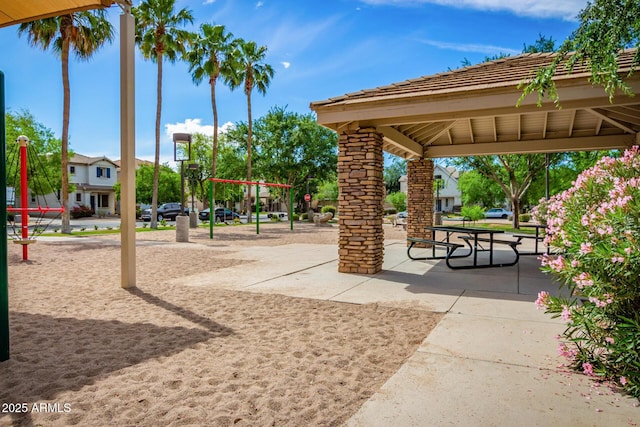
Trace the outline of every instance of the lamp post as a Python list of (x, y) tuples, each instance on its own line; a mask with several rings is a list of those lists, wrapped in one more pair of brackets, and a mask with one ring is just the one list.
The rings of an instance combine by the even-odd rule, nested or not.
[(184, 162), (191, 160), (191, 147), (192, 135), (185, 133), (173, 133), (174, 151), (174, 159), (177, 163), (179, 160), (181, 167), (181, 198), (180, 215), (185, 216), (184, 207), (185, 202), (184, 195)]
[(190, 160), (191, 154), (191, 144), (192, 138), (191, 134), (183, 133), (173, 133), (174, 151), (174, 159), (176, 162), (180, 161), (181, 171), (181, 190), (180, 215), (176, 217), (176, 242), (189, 242), (189, 218), (185, 215), (184, 208), (185, 201), (184, 188), (184, 162)]

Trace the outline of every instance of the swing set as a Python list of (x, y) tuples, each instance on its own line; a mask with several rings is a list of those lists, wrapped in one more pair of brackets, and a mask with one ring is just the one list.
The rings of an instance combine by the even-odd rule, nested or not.
[(216, 178), (209, 178), (210, 182), (209, 195), (211, 211), (210, 215), (209, 228), (210, 239), (213, 239), (213, 226), (214, 222), (213, 220), (215, 213), (213, 195), (214, 183), (219, 183), (241, 185), (256, 185), (256, 234), (259, 234), (259, 229), (260, 221), (259, 217), (260, 207), (260, 186), (282, 188), (289, 188), (289, 214), (290, 230), (293, 230), (293, 186), (288, 184), (266, 183), (247, 181), (222, 179)]
[[(43, 233), (54, 220), (60, 216), (64, 208), (58, 199), (59, 208), (49, 207), (46, 197), (39, 195), (48, 193), (53, 187), (37, 154), (33, 149), (27, 149), (30, 141), (26, 136), (20, 135), (16, 141), (19, 145), (19, 149), (14, 152), (15, 170), (19, 172), (19, 184), (17, 179), (18, 174), (14, 175), (14, 182), (9, 182), (7, 188), (7, 213), (14, 214), (9, 220), (13, 234), (8, 236), (14, 243), (22, 245), (22, 261), (28, 261), (28, 245), (36, 242), (35, 238)], [(29, 207), (29, 178), (31, 178), (32, 197), (36, 199), (36, 207)], [(15, 207), (15, 189), (19, 185), (20, 207)], [(57, 215), (49, 218), (49, 222), (45, 222), (46, 214), (57, 213)], [(29, 232), (31, 216), (35, 219), (31, 226), (31, 232)], [(20, 214), (20, 225), (18, 228), (16, 218)], [(12, 159), (8, 159), (7, 164), (12, 164)], [(40, 200), (41, 196), (44, 200)]]

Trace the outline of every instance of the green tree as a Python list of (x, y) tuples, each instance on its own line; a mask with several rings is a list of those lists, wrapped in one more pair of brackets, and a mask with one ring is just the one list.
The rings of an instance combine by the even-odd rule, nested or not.
[(406, 211), (406, 193), (398, 191), (390, 194), (386, 197), (386, 201), (388, 201), (394, 208), (397, 212)]
[(551, 52), (555, 51), (556, 47), (555, 46), (555, 42), (552, 37), (547, 37), (539, 33), (539, 38), (535, 41), (533, 45), (524, 44), (523, 53), (538, 53)]
[(479, 204), (485, 207), (490, 208), (504, 203), (505, 197), (504, 193), (497, 183), (487, 178), (475, 170), (468, 170), (461, 173), (458, 180), (458, 188), (461, 193), (461, 198), (463, 205), (472, 205)]
[[(474, 156), (456, 159), (454, 162), (460, 168), (469, 170), (470, 169), (474, 170), (486, 178), (496, 183), (502, 190), (506, 198), (511, 204), (513, 214), (513, 228), (519, 228), (519, 219), (517, 214), (521, 209), (521, 200), (531, 185), (535, 177), (543, 171), (545, 167), (545, 155), (541, 154), (528, 154), (524, 155), (506, 155), (484, 156)], [(551, 155), (552, 161), (557, 161), (556, 155)]]
[[(246, 148), (247, 128), (246, 123), (238, 123), (221, 135), (218, 153), (218, 158), (217, 177), (221, 179), (238, 180), (244, 180), (247, 168), (246, 163)], [(216, 183), (215, 187), (216, 201), (222, 201), (226, 203), (230, 201), (239, 202), (243, 200), (244, 196), (243, 186), (235, 184)]]
[(400, 184), (399, 180), (402, 176), (407, 174), (407, 164), (406, 160), (394, 157), (389, 165), (384, 167), (383, 177), (387, 194), (390, 194), (395, 192), (400, 191)]
[[(231, 83), (231, 87), (235, 89), (243, 84), (245, 94), (247, 98), (248, 127), (247, 140), (247, 181), (251, 181), (252, 169), (252, 121), (251, 98), (254, 87), (260, 93), (264, 95), (274, 75), (274, 69), (269, 65), (264, 63), (267, 50), (267, 46), (262, 46), (258, 47), (256, 43), (252, 41), (247, 42), (241, 39), (237, 40), (238, 46), (234, 59), (235, 65), (233, 66), (234, 74)], [(252, 222), (251, 211), (251, 186), (249, 186), (247, 193), (247, 206), (248, 222)]]
[[(307, 178), (312, 175), (316, 181), (320, 182), (335, 176), (337, 165), (337, 152), (338, 138), (336, 133), (328, 129), (318, 125), (314, 115), (310, 114), (303, 115), (286, 111), (285, 108), (274, 107), (267, 114), (256, 121), (254, 134), (256, 145), (255, 155), (256, 173), (264, 181), (291, 185), (295, 188), (301, 188), (306, 185)], [(284, 196), (288, 210), (290, 205), (288, 191)]]
[(33, 172), (29, 176), (29, 187), (32, 193), (39, 195), (44, 195), (58, 191), (61, 187), (61, 170), (60, 166), (61, 158), (61, 140), (54, 137), (53, 131), (37, 121), (33, 115), (25, 109), (19, 112), (8, 111), (5, 115), (7, 148), (6, 159), (6, 177), (8, 186), (16, 188), (17, 193), (19, 189), (19, 176), (20, 172), (19, 159), (19, 144), (15, 143), (19, 135), (26, 135), (30, 140), (27, 150), (35, 155), (29, 157), (31, 161), (35, 160), (37, 165), (28, 164), (29, 169)]
[[(173, 202), (180, 200), (181, 193), (180, 188), (181, 179), (179, 174), (166, 164), (160, 166), (158, 197), (160, 203)], [(150, 204), (153, 197), (155, 167), (152, 165), (143, 164), (136, 171), (136, 203)], [(116, 193), (116, 197), (120, 198), (120, 182), (114, 186)]]
[(216, 100), (216, 85), (218, 78), (222, 77), (226, 84), (230, 84), (232, 77), (231, 55), (234, 44), (231, 33), (226, 32), (225, 27), (221, 25), (205, 24), (200, 25), (200, 31), (194, 38), (187, 56), (193, 81), (198, 85), (207, 77), (210, 87), (210, 93), (214, 127), (211, 160), (211, 177), (216, 177), (216, 167), (218, 147), (218, 114)]
[(335, 175), (330, 179), (320, 183), (317, 188), (317, 192), (314, 194), (314, 198), (317, 200), (338, 201), (339, 189), (337, 178)]
[(62, 68), (63, 94), (63, 116), (61, 150), (61, 197), (63, 206), (65, 210), (62, 216), (62, 233), (70, 233), (68, 158), (70, 107), (69, 57), (72, 52), (79, 60), (89, 60), (94, 53), (107, 42), (111, 42), (113, 38), (113, 27), (107, 19), (103, 10), (79, 12), (20, 24), (18, 31), (19, 35), (26, 35), (31, 45), (40, 47), (46, 51), (51, 47), (56, 54), (60, 56)]
[(160, 166), (160, 136), (162, 101), (162, 86), (163, 62), (165, 58), (173, 64), (180, 55), (184, 56), (186, 43), (192, 38), (191, 33), (179, 28), (194, 21), (191, 11), (185, 9), (175, 10), (175, 0), (143, 0), (138, 7), (132, 7), (132, 13), (136, 19), (136, 42), (145, 59), (149, 59), (157, 64), (157, 96), (155, 130), (155, 150), (152, 204), (151, 228), (157, 228), (157, 214)]
[[(588, 64), (592, 82), (602, 86), (612, 100), (617, 90), (627, 95), (633, 94), (631, 88), (624, 81), (624, 76), (618, 73), (618, 55), (624, 49), (631, 47), (639, 48), (640, 42), (640, 2), (633, 0), (593, 0), (578, 14), (579, 26), (562, 44), (558, 50), (558, 54), (550, 65), (539, 69), (531, 79), (522, 83), (523, 93), (518, 103), (531, 93), (537, 93), (539, 106), (547, 97), (559, 105), (559, 97), (553, 77), (560, 66), (571, 72), (577, 64)], [(635, 54), (631, 75), (640, 61), (640, 55)]]

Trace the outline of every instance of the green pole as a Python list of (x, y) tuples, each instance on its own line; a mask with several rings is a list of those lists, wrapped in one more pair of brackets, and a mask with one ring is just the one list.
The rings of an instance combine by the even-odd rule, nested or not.
[(293, 230), (293, 187), (290, 187), (289, 192), (290, 202), (289, 204), (290, 230)]
[[(0, 190), (0, 362), (8, 360), (10, 356), (9, 317), (8, 284), (8, 259), (7, 236), (7, 207), (6, 190)], [(0, 188), (7, 188), (6, 173), (6, 146), (5, 123), (4, 82), (4, 74), (0, 70), (0, 166)]]
[(215, 209), (213, 205), (213, 190), (214, 182), (210, 180), (209, 198), (210, 204), (209, 210), (210, 208), (209, 231), (210, 239), (213, 239), (213, 224), (215, 216)]
[(259, 225), (260, 221), (259, 217), (260, 207), (259, 185), (260, 184), (256, 184), (256, 234), (259, 234)]

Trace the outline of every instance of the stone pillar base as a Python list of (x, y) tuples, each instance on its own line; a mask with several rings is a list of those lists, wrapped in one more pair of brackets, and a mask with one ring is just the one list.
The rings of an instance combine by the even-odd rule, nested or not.
[(349, 273), (374, 274), (382, 270), (384, 243), (383, 218), (384, 185), (383, 174), (383, 137), (373, 128), (360, 128), (346, 131), (339, 136), (338, 178), (340, 187), (339, 206), (339, 272)]
[(198, 220), (196, 212), (192, 211), (190, 211), (189, 216), (189, 227), (192, 228), (197, 228), (198, 224)]
[(176, 242), (189, 242), (189, 216), (184, 216), (178, 215), (176, 218)]

